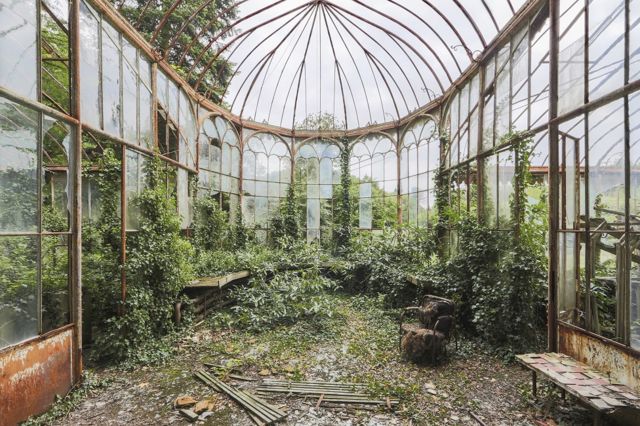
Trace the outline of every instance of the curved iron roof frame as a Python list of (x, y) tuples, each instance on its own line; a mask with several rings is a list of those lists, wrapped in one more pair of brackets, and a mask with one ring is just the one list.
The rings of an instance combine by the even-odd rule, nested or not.
[[(309, 137), (315, 134), (338, 135), (359, 135), (406, 124), (422, 114), (440, 107), (441, 103), (453, 92), (460, 82), (465, 80), (503, 39), (503, 35), (513, 29), (514, 21), (520, 22), (524, 15), (529, 15), (533, 7), (537, 8), (547, 2), (543, 0), (528, 0), (517, 12), (511, 0), (504, 0), (513, 14), (508, 22), (500, 29), (496, 17), (485, 0), (481, 0), (482, 5), (491, 19), (494, 27), (499, 30), (493, 41), (488, 44), (470, 13), (458, 0), (452, 0), (473, 28), (483, 47), (479, 57), (475, 58), (467, 43), (455, 26), (440, 9), (428, 0), (421, 1), (431, 8), (457, 37), (471, 61), (466, 70), (444, 91), (443, 95), (412, 112), (393, 121), (344, 130), (320, 131), (290, 129), (279, 126), (251, 122), (224, 109), (192, 90), (189, 91), (199, 105), (204, 105), (209, 109), (217, 110), (225, 118), (230, 120), (240, 127), (259, 129), (289, 136), (302, 135)], [(184, 21), (161, 54), (152, 47), (143, 46), (143, 49), (158, 61), (162, 69), (166, 71), (171, 69), (163, 60), (198, 14), (214, 1), (207, 0)], [(183, 0), (175, 0), (163, 14), (161, 21), (151, 38), (154, 42), (169, 20), (170, 16), (179, 7)], [(232, 31), (239, 24), (250, 18), (248, 15), (234, 21), (211, 37), (207, 46), (211, 47), (216, 41)], [(445, 45), (447, 44), (438, 33), (419, 16), (394, 0), (383, 0), (402, 9), (423, 23), (427, 29), (436, 34), (436, 40)], [(197, 41), (210, 30), (209, 25), (202, 28), (191, 39), (181, 56), (180, 63), (189, 55)], [(241, 0), (216, 14), (219, 18), (236, 7), (252, 0)], [(147, 12), (153, 0), (148, 0), (133, 27), (137, 26)], [(330, 0), (312, 0), (297, 8), (319, 3), (335, 6)], [(460, 64), (453, 52), (456, 46), (446, 49), (459, 71)], [(255, 16), (285, 0), (279, 0), (250, 14)], [(336, 64), (336, 70), (340, 80), (347, 77), (341, 67)], [(209, 67), (200, 70), (199, 80)], [(127, 31), (128, 23), (119, 26)], [(103, 5), (100, 9), (108, 9), (111, 5)], [(343, 105), (346, 110), (346, 99), (343, 95)], [(104, 0), (91, 0), (95, 3), (102, 3)], [(142, 37), (132, 37), (139, 43)], [(175, 78), (178, 75), (174, 72), (168, 72)], [(354, 0), (357, 4), (364, 5), (360, 0)], [(389, 33), (397, 35), (394, 31), (386, 29)], [(341, 91), (344, 92), (344, 83), (341, 83)], [(268, 20), (258, 26), (267, 25)], [(113, 14), (108, 15), (114, 19)], [(217, 54), (221, 53), (219, 48)], [(348, 79), (345, 83), (349, 85)]]

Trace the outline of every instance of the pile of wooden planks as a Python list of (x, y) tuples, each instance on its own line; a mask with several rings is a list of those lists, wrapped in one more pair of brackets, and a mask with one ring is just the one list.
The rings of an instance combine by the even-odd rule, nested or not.
[(226, 394), (245, 409), (254, 422), (259, 425), (267, 425), (276, 422), (285, 418), (287, 414), (276, 407), (248, 393), (234, 388), (226, 384), (220, 380), (201, 369), (194, 376), (215, 390)]
[(277, 394), (297, 395), (318, 398), (317, 407), (324, 403), (343, 404), (356, 404), (386, 406), (390, 410), (399, 404), (399, 400), (394, 398), (387, 397), (383, 398), (378, 398), (366, 392), (366, 386), (362, 384), (350, 383), (322, 382), (294, 382), (271, 380), (266, 380), (256, 389), (256, 393), (261, 396), (266, 396)]

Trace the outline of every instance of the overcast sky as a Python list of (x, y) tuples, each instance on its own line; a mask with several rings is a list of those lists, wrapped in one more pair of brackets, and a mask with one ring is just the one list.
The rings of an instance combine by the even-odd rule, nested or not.
[[(286, 0), (282, 1), (250, 0), (241, 5), (236, 35), (225, 40), (229, 45), (224, 55), (238, 66), (225, 98), (234, 113), (262, 122), (289, 127), (311, 114), (324, 113), (334, 114), (339, 122), (346, 120), (349, 129), (398, 119), (440, 95), (470, 64), (469, 56), (463, 47), (460, 38), (475, 55), (482, 50), (482, 41), (468, 19), (452, 0), (434, 0), (430, 2), (451, 22), (456, 24), (457, 35), (439, 14), (422, 0), (335, 0), (320, 6), (306, 0)], [(486, 44), (497, 34), (496, 26), (480, 0), (459, 0), (476, 22)], [(512, 16), (509, 0), (486, 0), (498, 26), (502, 27)], [(510, 0), (516, 11), (525, 0)], [(266, 9), (251, 17), (245, 18), (262, 9)]]

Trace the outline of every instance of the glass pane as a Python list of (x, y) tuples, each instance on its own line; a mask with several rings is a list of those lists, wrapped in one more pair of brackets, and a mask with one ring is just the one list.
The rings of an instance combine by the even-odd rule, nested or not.
[(111, 39), (107, 34), (108, 24), (104, 23), (105, 29), (102, 34), (102, 85), (103, 110), (104, 130), (109, 133), (115, 136), (120, 136), (120, 85), (120, 58), (119, 41)]
[(307, 229), (320, 229), (320, 201), (317, 199), (307, 199)]
[(42, 259), (41, 263), (42, 271), (42, 331), (45, 332), (58, 328), (70, 322), (69, 308), (69, 251), (68, 236), (64, 235), (57, 236), (48, 236), (42, 237)]
[(590, 0), (589, 5), (589, 98), (593, 100), (623, 86), (624, 82), (624, 57), (625, 0)]
[(139, 113), (140, 117), (139, 122), (140, 145), (149, 149), (153, 148), (154, 140), (153, 142), (152, 119), (151, 115), (152, 107), (152, 103), (151, 92), (145, 85), (141, 84), (139, 86), (140, 97), (139, 104)]
[(589, 213), (592, 218), (597, 218), (610, 223), (624, 222), (625, 202), (624, 116), (623, 101), (616, 101), (589, 113)]
[(39, 114), (10, 101), (0, 98), (0, 232), (37, 232), (38, 191), (37, 186), (38, 149), (37, 136)]
[(372, 200), (369, 198), (361, 198), (359, 201), (359, 227), (362, 229), (372, 229)]
[(124, 130), (123, 136), (125, 140), (136, 145), (138, 143), (137, 130), (137, 74), (135, 68), (126, 61), (122, 61), (123, 65), (123, 132)]
[(36, 39), (37, 31), (36, 0), (22, 0), (20, 1), (0, 2), (0, 26), (2, 32), (0, 38), (0, 85), (9, 89), (24, 97), (36, 100), (37, 96), (37, 44)]
[(101, 107), (99, 101), (100, 78), (99, 65), (100, 61), (99, 50), (99, 25), (98, 21), (84, 1), (80, 5), (80, 70), (81, 76), (80, 83), (81, 107), (82, 121), (96, 128), (100, 128), (100, 115)]
[(496, 209), (498, 200), (497, 171), (497, 156), (491, 156), (485, 159), (484, 169), (485, 173), (484, 182), (485, 189), (484, 196), (484, 210), (486, 221), (489, 226), (496, 226), (497, 211)]
[(515, 169), (515, 165), (512, 156), (509, 152), (504, 152), (499, 154), (498, 195), (498, 205), (499, 229), (509, 229), (511, 226), (511, 204), (514, 194), (513, 181)]
[(43, 122), (43, 146), (42, 209), (42, 230), (58, 232), (69, 231), (71, 183), (68, 177), (68, 156), (72, 135), (69, 126), (44, 115)]
[(0, 241), (0, 347), (5, 347), (38, 335), (37, 289), (36, 264), (38, 250), (36, 237), (2, 237)]

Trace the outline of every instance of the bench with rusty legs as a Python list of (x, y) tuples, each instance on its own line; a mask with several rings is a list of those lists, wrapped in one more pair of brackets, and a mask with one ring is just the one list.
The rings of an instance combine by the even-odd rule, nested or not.
[(538, 374), (545, 377), (561, 389), (563, 398), (568, 392), (593, 411), (594, 415), (594, 425), (601, 425), (604, 421), (604, 416), (612, 414), (618, 410), (625, 409), (640, 410), (640, 397), (630, 388), (615, 381), (591, 367), (564, 354), (556, 353), (542, 353), (517, 355), (518, 361), (525, 367), (532, 371), (532, 388), (533, 394), (537, 399), (537, 384)]

